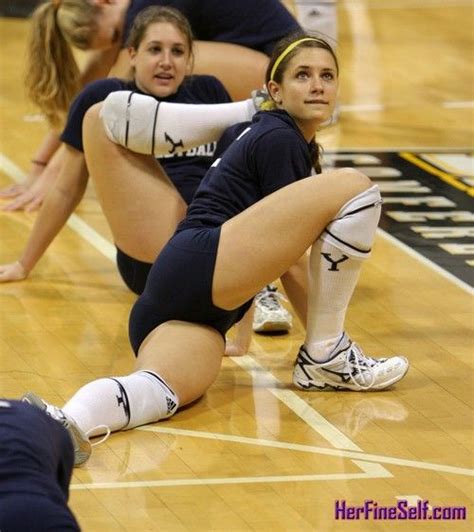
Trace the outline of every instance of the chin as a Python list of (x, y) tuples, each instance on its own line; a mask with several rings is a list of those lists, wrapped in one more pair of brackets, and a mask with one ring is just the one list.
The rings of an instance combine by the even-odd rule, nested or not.
[(151, 92), (151, 94), (159, 98), (165, 98), (170, 96), (176, 92), (176, 88), (154, 88)]

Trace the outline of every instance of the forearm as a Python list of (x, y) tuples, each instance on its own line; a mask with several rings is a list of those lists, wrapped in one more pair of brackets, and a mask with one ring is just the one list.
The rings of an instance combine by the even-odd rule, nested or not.
[(306, 253), (281, 277), (282, 284), (295, 312), (304, 328), (306, 327), (307, 313), (308, 281), (308, 257)]
[(48, 247), (65, 224), (84, 194), (88, 179), (84, 162), (79, 169), (77, 165), (71, 168), (67, 164), (67, 158), (52, 188), (49, 192), (38, 214), (24, 250), (19, 260), (27, 275), (30, 272), (45, 252)]
[(35, 176), (41, 174), (52, 158), (57, 151), (61, 144), (59, 131), (51, 130), (46, 136), (40, 146), (34, 154), (31, 160), (31, 169), (29, 173), (30, 176)]

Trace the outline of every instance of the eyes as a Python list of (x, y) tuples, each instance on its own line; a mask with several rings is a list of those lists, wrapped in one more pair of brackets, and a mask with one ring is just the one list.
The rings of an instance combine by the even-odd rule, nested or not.
[[(158, 44), (152, 44), (147, 47), (147, 51), (151, 54), (153, 55), (157, 55), (163, 52), (166, 48), (165, 46)], [(180, 45), (176, 45), (171, 47), (171, 52), (173, 56), (177, 57), (181, 57), (185, 55), (186, 51), (184, 47)]]
[[(302, 70), (298, 70), (295, 75), (295, 78), (300, 80), (305, 81), (311, 78), (312, 74), (309, 70), (303, 69)], [(335, 80), (336, 77), (334, 72), (329, 70), (325, 72), (323, 69), (323, 71), (319, 73), (319, 75), (323, 80), (327, 81), (331, 81)]]

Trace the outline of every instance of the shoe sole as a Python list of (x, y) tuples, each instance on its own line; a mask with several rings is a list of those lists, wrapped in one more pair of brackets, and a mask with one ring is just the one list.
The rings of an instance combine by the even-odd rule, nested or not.
[(267, 322), (257, 327), (253, 328), (253, 331), (257, 333), (264, 332), (287, 332), (291, 329), (291, 325), (286, 322), (280, 322), (275, 321), (271, 322)]
[(345, 385), (334, 385), (320, 381), (298, 380), (293, 380), (293, 384), (297, 387), (303, 390), (308, 391), (314, 390), (319, 391), (357, 391), (361, 392), (374, 391), (379, 391), (388, 388), (405, 377), (409, 369), (409, 365), (408, 362), (404, 373), (395, 377), (390, 380), (375, 386), (365, 389), (360, 388), (355, 385), (348, 383)]

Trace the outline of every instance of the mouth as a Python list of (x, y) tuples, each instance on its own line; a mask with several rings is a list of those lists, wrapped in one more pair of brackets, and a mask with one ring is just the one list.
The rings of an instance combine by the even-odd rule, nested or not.
[(313, 99), (315, 100), (305, 100), (304, 104), (321, 105), (328, 105), (329, 103), (330, 102), (318, 99)]
[(154, 74), (154, 78), (160, 81), (170, 81), (175, 77), (171, 74), (167, 73), (165, 73)]

